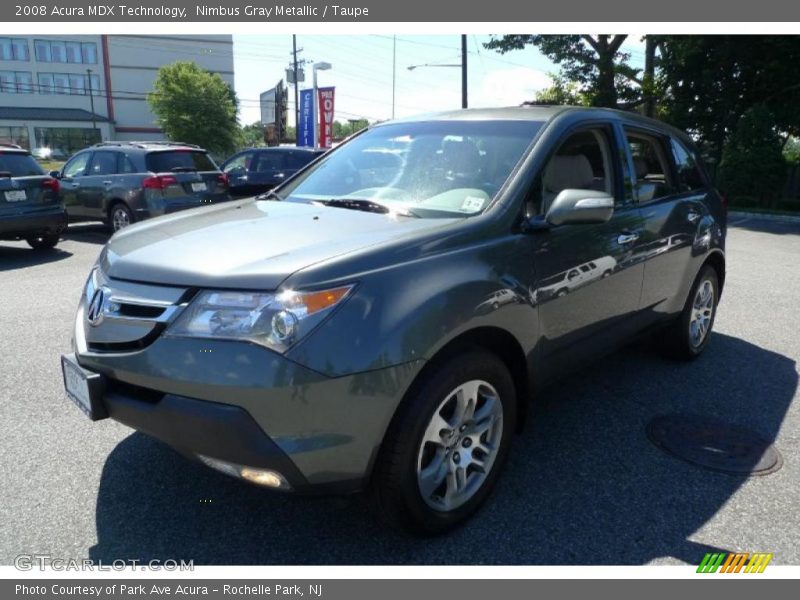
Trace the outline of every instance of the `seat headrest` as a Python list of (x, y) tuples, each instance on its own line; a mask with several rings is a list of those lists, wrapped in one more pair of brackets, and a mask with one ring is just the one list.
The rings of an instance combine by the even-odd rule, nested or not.
[(591, 187), (594, 177), (591, 165), (587, 157), (581, 153), (577, 155), (557, 155), (552, 158), (545, 169), (543, 180), (545, 189), (551, 192), (559, 192), (565, 189), (587, 189)]

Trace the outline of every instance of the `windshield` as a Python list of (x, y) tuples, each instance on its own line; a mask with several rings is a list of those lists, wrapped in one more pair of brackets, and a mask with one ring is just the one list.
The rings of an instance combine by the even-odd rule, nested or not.
[(389, 124), (369, 130), (334, 151), (323, 160), (278, 191), (279, 198), (292, 202), (320, 202), (339, 207), (370, 210), (383, 206), (398, 213), (430, 218), (478, 215), (489, 205), (542, 126), (542, 122), (524, 121), (475, 121), (455, 120)]

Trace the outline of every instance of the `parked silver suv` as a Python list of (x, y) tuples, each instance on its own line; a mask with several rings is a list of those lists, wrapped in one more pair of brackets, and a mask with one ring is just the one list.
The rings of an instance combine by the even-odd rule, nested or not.
[(70, 220), (103, 220), (114, 231), (141, 220), (203, 205), (229, 200), (227, 175), (223, 174), (206, 151), (195, 145), (176, 142), (149, 142), (102, 142), (77, 153), (69, 159), (60, 172), (55, 171), (50, 174), (60, 180), (62, 194)]

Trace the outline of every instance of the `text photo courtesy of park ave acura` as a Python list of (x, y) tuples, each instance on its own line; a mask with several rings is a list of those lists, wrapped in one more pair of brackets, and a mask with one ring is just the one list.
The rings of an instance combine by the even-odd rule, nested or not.
[[(0, 508), (0, 562), (25, 585), (16, 595), (125, 596), (141, 588), (110, 578), (154, 573), (189, 578), (196, 567), (243, 565), (413, 565), (515, 565), (545, 571), (547, 565), (645, 567), (696, 579), (763, 578), (800, 563), (800, 395), (798, 389), (800, 270), (800, 36), (781, 33), (703, 34), (554, 32), (520, 21), (518, 34), (451, 32), (446, 26), (409, 33), (290, 33), (290, 25), (261, 32), (229, 25), (170, 33), (166, 11), (151, 31), (6, 28), (0, 35), (0, 408), (4, 493)], [(188, 595), (323, 596), (315, 581), (254, 581), (272, 588), (241, 592), (200, 582)], [(36, 581), (55, 573), (76, 581)]]

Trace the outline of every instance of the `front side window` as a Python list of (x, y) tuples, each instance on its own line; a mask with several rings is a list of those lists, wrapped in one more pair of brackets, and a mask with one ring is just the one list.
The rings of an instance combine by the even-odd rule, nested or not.
[(645, 203), (665, 197), (675, 193), (676, 191), (672, 178), (668, 156), (662, 139), (648, 134), (631, 131), (626, 131), (626, 136), (632, 159), (636, 182), (635, 187), (636, 197), (639, 203)]
[(85, 170), (90, 156), (89, 152), (77, 155), (66, 164), (63, 170), (63, 177), (67, 178), (80, 176), (84, 175)]
[(614, 169), (608, 134), (604, 128), (581, 130), (571, 135), (562, 143), (548, 162), (534, 184), (534, 188), (527, 202), (526, 213), (529, 217), (546, 214), (555, 198), (565, 189), (579, 189), (605, 192), (611, 196), (615, 195)]
[(337, 207), (404, 214), (426, 218), (461, 217), (479, 214), (487, 208), (523, 156), (542, 126), (540, 121), (490, 121), (442, 120), (425, 122), (397, 123), (376, 127), (354, 138), (329, 154), (280, 190), (279, 194), (287, 201), (326, 204)]

